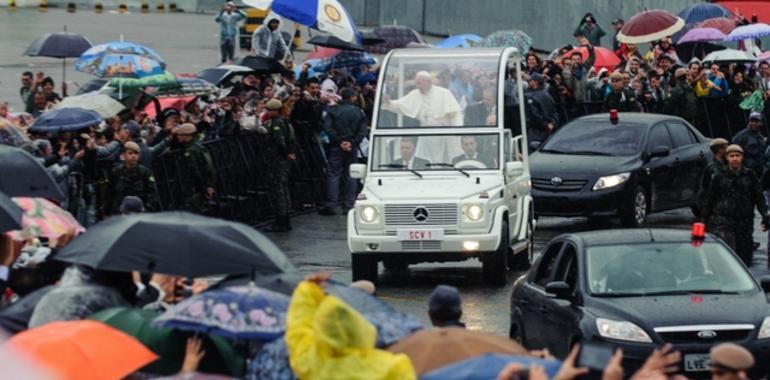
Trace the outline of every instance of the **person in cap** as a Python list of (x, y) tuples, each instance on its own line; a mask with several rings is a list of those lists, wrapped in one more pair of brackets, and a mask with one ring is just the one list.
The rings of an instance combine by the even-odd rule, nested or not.
[(323, 119), (323, 130), (329, 138), (329, 142), (327, 146), (326, 205), (318, 212), (323, 215), (335, 215), (337, 207), (341, 207), (344, 215), (354, 206), (358, 186), (358, 181), (351, 178), (349, 172), (350, 165), (356, 163), (357, 158), (365, 155), (361, 150), (361, 142), (369, 135), (368, 120), (363, 110), (355, 104), (358, 96), (357, 92), (349, 87), (344, 87), (341, 92), (342, 102), (336, 106), (330, 108)]
[(429, 308), (428, 312), (431, 322), (434, 327), (466, 327), (460, 321), (462, 314), (462, 302), (458, 289), (452, 286), (444, 285), (438, 285), (432, 292), (429, 297), (428, 304)]
[(559, 125), (559, 118), (554, 99), (547, 91), (545, 87), (545, 79), (542, 75), (535, 73), (529, 77), (525, 94), (525, 107), (527, 127), (527, 132), (530, 137), (530, 141), (542, 141), (549, 136), (552, 131)]
[(612, 49), (613, 51), (617, 51), (620, 49), (621, 45), (617, 38), (618, 35), (624, 26), (624, 20), (620, 18), (616, 18), (611, 24), (615, 30), (615, 33), (613, 37), (613, 42)]
[(726, 147), (726, 160), (727, 164), (724, 170), (715, 172), (711, 177), (709, 189), (705, 192), (700, 212), (703, 219), (708, 221), (707, 227), (709, 231), (717, 235), (729, 246), (734, 250), (747, 266), (751, 266), (753, 258), (753, 244), (754, 208), (758, 211), (762, 219), (762, 229), (767, 231), (768, 221), (766, 200), (761, 190), (759, 181), (753, 171), (743, 166), (744, 151), (738, 144), (732, 144)]
[(746, 128), (738, 132), (732, 139), (732, 143), (740, 145), (743, 150), (744, 154), (743, 166), (751, 170), (759, 177), (762, 175), (764, 167), (764, 155), (767, 148), (767, 138), (762, 134), (763, 120), (762, 114), (758, 112), (750, 112), (748, 124)]
[[(696, 194), (696, 203), (692, 210), (696, 217), (700, 217), (700, 213), (699, 210), (703, 207), (704, 197), (710, 190), (711, 180), (715, 175), (725, 170), (726, 160), (725, 162), (726, 149), (730, 142), (723, 138), (715, 138), (709, 143), (712, 154), (711, 160), (704, 169), (700, 177), (698, 190)], [(704, 222), (708, 224), (708, 221), (704, 220)]]
[(197, 142), (196, 136), (198, 131), (194, 125), (186, 123), (173, 130), (176, 142), (175, 147), (171, 152), (177, 155), (178, 161), (179, 184), (175, 188), (174, 200), (178, 209), (200, 214), (205, 214), (208, 210), (208, 201), (215, 195), (214, 184), (214, 171), (211, 158), (206, 148)]
[(236, 37), (238, 34), (238, 23), (247, 18), (246, 14), (242, 11), (236, 8), (234, 1), (227, 1), (224, 5), (222, 10), (215, 19), (215, 22), (220, 23), (220, 54), (222, 63), (228, 62), (234, 59), (234, 55), (236, 44)]
[(697, 105), (697, 99), (694, 90), (688, 81), (688, 73), (686, 69), (682, 68), (678, 68), (674, 73), (675, 83), (664, 102), (664, 109), (666, 114), (678, 116), (694, 125), (696, 115)]
[(642, 110), (642, 106), (633, 90), (624, 86), (624, 79), (622, 74), (618, 72), (613, 72), (610, 76), (610, 81), (611, 91), (606, 95), (603, 106), (603, 111), (608, 112), (613, 109), (622, 112), (639, 112)]
[(142, 199), (136, 196), (127, 196), (123, 198), (120, 207), (120, 213), (124, 215), (132, 214), (137, 213), (141, 213), (145, 212), (145, 208)]
[(281, 116), (282, 102), (276, 99), (272, 99), (267, 102), (266, 107), (267, 120), (262, 126), (268, 138), (264, 147), (264, 156), (270, 169), (269, 174), (271, 196), (276, 217), (275, 222), (265, 229), (269, 232), (286, 232), (292, 229), (290, 222), (291, 201), (289, 183), (289, 175), (292, 161), (296, 161), (297, 144), (293, 127), (289, 122)]
[(156, 193), (155, 180), (150, 170), (139, 164), (139, 161), (141, 152), (140, 148), (136, 143), (129, 141), (124, 144), (124, 150), (122, 155), (123, 163), (116, 166), (112, 169), (108, 181), (107, 203), (108, 207), (106, 210), (107, 215), (117, 215), (121, 213), (121, 205), (124, 199), (129, 196), (134, 196), (140, 199), (143, 203), (146, 210), (151, 211), (156, 211)]
[(733, 343), (724, 343), (714, 346), (710, 351), (710, 362), (711, 376), (712, 380), (741, 380), (748, 379), (748, 371), (754, 367), (755, 361), (753, 355), (748, 350), (743, 347)]
[(130, 120), (121, 126), (121, 133), (125, 133), (125, 141), (131, 141), (137, 144), (140, 149), (140, 158), (139, 164), (151, 170), (152, 172), (153, 164), (153, 159), (164, 152), (168, 147), (171, 138), (164, 138), (151, 147), (145, 143), (141, 136), (142, 127), (135, 121)]

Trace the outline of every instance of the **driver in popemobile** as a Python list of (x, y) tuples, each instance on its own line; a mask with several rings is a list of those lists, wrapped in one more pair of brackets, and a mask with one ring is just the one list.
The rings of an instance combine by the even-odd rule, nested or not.
[[(494, 168), (495, 166), (493, 162), (486, 157), (483, 157), (478, 151), (478, 142), (474, 136), (463, 136), (461, 139), (461, 147), (464, 153), (453, 158), (451, 163), (456, 166), (459, 162), (462, 164), (458, 167), (471, 166), (475, 167), (482, 165), (487, 168)], [(466, 161), (473, 161), (471, 162), (464, 162)]]

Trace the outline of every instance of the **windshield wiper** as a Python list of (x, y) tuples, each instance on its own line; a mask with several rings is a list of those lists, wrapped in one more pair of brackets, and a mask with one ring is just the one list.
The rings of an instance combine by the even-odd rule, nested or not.
[(405, 169), (414, 174), (420, 178), (421, 180), (423, 177), (423, 175), (415, 170), (411, 169), (409, 169), (406, 165), (400, 164), (382, 164), (377, 167), (382, 168), (386, 168)]
[(665, 291), (653, 292), (645, 293), (646, 296), (656, 296), (679, 295), (685, 295), (708, 294), (739, 294), (738, 292), (732, 291), (725, 291), (718, 289), (705, 289), (699, 290), (679, 290)]
[(585, 155), (589, 155), (608, 156), (612, 156), (612, 154), (605, 152), (591, 151), (585, 150), (587, 151), (572, 151), (566, 152), (566, 154)]
[(547, 153), (560, 154), (568, 154), (571, 152), (559, 151), (561, 150), (545, 149), (541, 149), (543, 148), (539, 149), (539, 152)]
[(446, 163), (428, 163), (427, 166), (430, 167), (436, 166), (439, 167), (445, 167), (453, 169), (465, 175), (466, 177), (471, 178), (470, 174), (463, 170), (454, 166), (454, 165)]

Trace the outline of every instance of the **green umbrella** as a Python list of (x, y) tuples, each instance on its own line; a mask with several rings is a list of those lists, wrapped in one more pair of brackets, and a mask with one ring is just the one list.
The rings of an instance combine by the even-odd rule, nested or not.
[[(173, 329), (152, 327), (151, 322), (160, 314), (156, 312), (133, 308), (118, 307), (109, 309), (94, 314), (89, 318), (103, 322), (124, 332), (134, 337), (159, 356), (160, 359), (142, 368), (140, 372), (162, 375), (172, 375), (178, 373), (181, 368), (185, 355), (186, 339), (192, 335)], [(210, 373), (221, 373), (224, 368), (227, 376), (242, 377), (244, 369), (244, 359), (227, 340), (219, 337), (205, 335), (203, 349), (207, 352), (200, 364), (200, 371)]]
[(163, 74), (153, 75), (140, 78), (112, 78), (109, 83), (109, 87), (118, 88), (122, 90), (128, 90), (148, 87), (152, 87), (162, 89), (175, 88), (181, 86), (177, 79), (172, 73), (165, 71)]
[(755, 112), (763, 112), (765, 103), (764, 96), (761, 90), (755, 90), (751, 95), (742, 100), (739, 106), (741, 109), (754, 111)]

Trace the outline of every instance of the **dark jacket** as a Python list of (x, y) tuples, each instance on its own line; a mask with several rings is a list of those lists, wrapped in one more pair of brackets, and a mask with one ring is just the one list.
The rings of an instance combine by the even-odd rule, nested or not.
[[(412, 160), (413, 161), (412, 165), (412, 169), (417, 170), (423, 169), (427, 169), (430, 162), (429, 160), (423, 158), (417, 157), (413, 157)], [(403, 158), (398, 158), (400, 159), (395, 160), (390, 163), (390, 165), (403, 165), (405, 164)]]
[(715, 172), (711, 175), (709, 191), (704, 196), (703, 206), (700, 211), (703, 218), (713, 225), (749, 226), (753, 225), (754, 215), (754, 208), (758, 210), (765, 222), (767, 218), (767, 206), (765, 198), (760, 188), (759, 180), (753, 172), (745, 167), (738, 171), (734, 171), (729, 168)]
[(642, 108), (633, 90), (627, 88), (623, 88), (618, 91), (611, 91), (606, 97), (604, 102), (603, 109), (606, 112), (610, 110), (615, 109), (621, 112), (638, 112), (642, 110)]
[(697, 107), (697, 99), (693, 88), (684, 80), (679, 80), (669, 93), (668, 97), (664, 103), (665, 112), (671, 115), (678, 116), (686, 120), (692, 124), (694, 123)]
[(344, 101), (338, 105), (329, 109), (323, 120), (323, 129), (329, 137), (330, 143), (337, 145), (342, 142), (346, 141), (351, 142), (354, 146), (358, 146), (363, 139), (368, 135), (368, 120), (363, 110), (359, 107), (347, 101)]
[(141, 165), (129, 169), (125, 164), (121, 164), (112, 169), (109, 179), (109, 190), (107, 194), (109, 209), (109, 214), (114, 215), (120, 214), (120, 206), (125, 196), (134, 196), (138, 197), (143, 201), (145, 209), (150, 212), (157, 211), (155, 180), (150, 169)]
[(486, 105), (483, 104), (483, 102), (478, 102), (468, 105), (465, 111), (464, 120), (464, 124), (467, 126), (482, 126), (486, 125), (487, 119), (491, 114), (495, 114), (497, 108), (493, 106), (491, 110), (488, 109)]
[(752, 132), (749, 128), (745, 128), (732, 137), (732, 144), (738, 144), (744, 150), (743, 166), (748, 169), (752, 170), (757, 176), (762, 176), (764, 165), (764, 156), (767, 144), (766, 139), (760, 132)]

